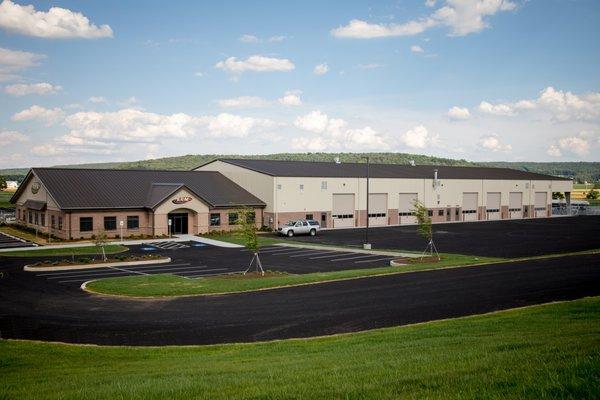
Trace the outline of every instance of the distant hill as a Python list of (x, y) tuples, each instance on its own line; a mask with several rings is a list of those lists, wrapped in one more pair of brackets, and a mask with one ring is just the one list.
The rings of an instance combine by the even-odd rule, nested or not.
[[(218, 158), (234, 158), (313, 161), (333, 161), (334, 157), (340, 157), (341, 162), (359, 162), (364, 161), (363, 157), (369, 156), (372, 163), (410, 164), (411, 160), (420, 165), (480, 166), (502, 167), (573, 178), (578, 182), (595, 182), (600, 181), (600, 162), (554, 162), (550, 163), (518, 162), (490, 162), (474, 163), (463, 159), (459, 160), (404, 153), (280, 153), (276, 154), (254, 155), (217, 155), (213, 154), (197, 155), (188, 155), (130, 162), (118, 162), (70, 165), (60, 166), (65, 168), (135, 169), (190, 170), (202, 164)], [(0, 175), (10, 177), (10, 180), (21, 180), (27, 172), (27, 169), (6, 169), (0, 171)]]

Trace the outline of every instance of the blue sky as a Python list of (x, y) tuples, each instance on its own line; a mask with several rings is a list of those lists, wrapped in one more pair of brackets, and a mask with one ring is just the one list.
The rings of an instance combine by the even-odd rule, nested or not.
[(600, 161), (600, 43), (600, 2), (589, 0), (428, 0), (378, 2), (183, 2), (149, 2), (75, 1), (30, 2), (2, 0), (0, 10), (0, 167), (10, 167), (140, 159), (196, 153), (257, 153), (323, 151), (399, 151), (475, 160)]

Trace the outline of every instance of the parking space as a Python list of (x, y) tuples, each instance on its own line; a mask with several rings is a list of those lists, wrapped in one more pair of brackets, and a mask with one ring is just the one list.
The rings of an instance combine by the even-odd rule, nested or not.
[[(157, 248), (154, 253), (168, 255), (173, 260), (167, 264), (146, 265), (125, 267), (104, 267), (81, 270), (63, 271), (52, 271), (33, 273), (38, 277), (60, 284), (78, 286), (87, 280), (134, 275), (172, 274), (191, 279), (196, 279), (210, 276), (240, 273), (245, 271), (253, 255), (246, 249), (232, 248), (221, 248), (204, 244), (197, 246), (192, 242), (187, 242), (178, 247)], [(339, 251), (280, 246), (271, 246), (260, 249), (260, 257), (264, 269), (268, 270), (299, 274), (350, 269), (369, 268), (386, 266), (393, 257), (374, 254), (368, 254), (349, 251)], [(141, 254), (146, 252), (150, 244), (145, 244), (131, 247), (131, 254)]]
[(34, 246), (34, 244), (18, 238), (5, 234), (0, 232), (0, 249), (16, 248), (21, 247), (30, 247)]
[(184, 243), (171, 241), (158, 241), (154, 242), (151, 242), (145, 243), (141, 246), (152, 247), (159, 249), (168, 250), (181, 249), (190, 247), (189, 245)]

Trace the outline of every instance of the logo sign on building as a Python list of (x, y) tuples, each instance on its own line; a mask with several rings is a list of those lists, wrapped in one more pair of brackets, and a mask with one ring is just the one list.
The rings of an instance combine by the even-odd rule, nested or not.
[(172, 200), (172, 203), (177, 204), (183, 204), (189, 202), (193, 200), (192, 197), (188, 196), (182, 196), (184, 197), (179, 197)]
[(31, 190), (32, 194), (36, 194), (38, 193), (41, 186), (39, 182), (33, 182), (32, 187), (31, 185)]

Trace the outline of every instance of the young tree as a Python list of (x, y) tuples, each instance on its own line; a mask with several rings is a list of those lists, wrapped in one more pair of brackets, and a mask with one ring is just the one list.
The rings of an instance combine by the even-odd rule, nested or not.
[(0, 176), (0, 190), (5, 190), (7, 187), (6, 180), (4, 176)]
[(264, 277), (264, 272), (259, 255), (259, 247), (257, 231), (255, 220), (255, 213), (249, 208), (245, 207), (238, 210), (237, 213), (238, 218), (236, 223), (241, 228), (237, 233), (243, 238), (245, 247), (254, 254), (250, 262), (249, 266), (244, 273), (245, 274), (252, 268), (253, 264), (256, 266), (256, 272), (260, 272)]
[(428, 251), (432, 258), (434, 251), (439, 261), (441, 259), (438, 252), (436, 247), (433, 241), (433, 233), (431, 219), (429, 215), (428, 210), (424, 204), (418, 200), (413, 201), (414, 210), (413, 211), (418, 223), (418, 229), (417, 227), (418, 234), (428, 241), (427, 246), (422, 255), (421, 260)]
[(600, 196), (600, 192), (599, 192), (596, 190), (592, 190), (588, 192), (586, 196), (586, 199), (595, 200), (599, 198)]
[(106, 233), (104, 231), (100, 231), (95, 237), (94, 242), (96, 246), (101, 248), (103, 261), (107, 261), (107, 259), (105, 251), (105, 247), (108, 241), (108, 237)]

